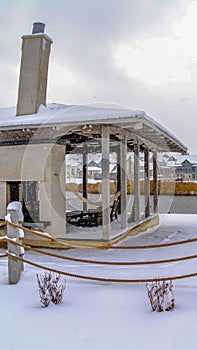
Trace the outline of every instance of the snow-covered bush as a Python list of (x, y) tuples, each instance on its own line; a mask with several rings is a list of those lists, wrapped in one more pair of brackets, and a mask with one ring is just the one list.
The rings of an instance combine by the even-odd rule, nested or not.
[(51, 300), (54, 304), (60, 304), (62, 301), (65, 288), (65, 282), (63, 285), (60, 280), (62, 275), (50, 272), (44, 272), (44, 274), (40, 274), (40, 277), (37, 273), (37, 278), (39, 289), (40, 300), (43, 305), (43, 306), (47, 307), (50, 303)]
[(158, 312), (173, 310), (175, 306), (175, 299), (173, 291), (173, 285), (171, 280), (166, 281), (164, 280), (159, 280), (155, 279), (155, 281), (151, 283), (146, 283), (146, 287), (148, 294), (149, 301), (153, 311), (160, 311)]

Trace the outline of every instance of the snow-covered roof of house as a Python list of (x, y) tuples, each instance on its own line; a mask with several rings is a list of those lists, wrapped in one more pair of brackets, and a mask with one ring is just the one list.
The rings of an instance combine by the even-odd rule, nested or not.
[(176, 165), (176, 162), (174, 161), (167, 161), (167, 166), (172, 167)]
[(94, 171), (101, 172), (102, 171), (101, 168), (94, 166), (88, 166), (88, 171), (93, 171), (96, 172)]
[(76, 129), (85, 125), (99, 125), (106, 124), (121, 128), (139, 137), (143, 141), (145, 145), (151, 145), (159, 151), (174, 151), (183, 153), (187, 152), (187, 147), (174, 135), (162, 125), (150, 117), (143, 111), (120, 108), (104, 108), (87, 105), (75, 105), (49, 104), (45, 107), (41, 105), (37, 114), (17, 116), (15, 108), (0, 108), (0, 143), (3, 130), (12, 130), (33, 129), (38, 128), (41, 132), (41, 128), (50, 128), (54, 137), (62, 135), (63, 130), (69, 130), (74, 132)]
[(177, 163), (175, 164), (180, 165), (186, 160), (187, 160), (193, 165), (197, 165), (197, 155), (182, 155), (177, 158)]

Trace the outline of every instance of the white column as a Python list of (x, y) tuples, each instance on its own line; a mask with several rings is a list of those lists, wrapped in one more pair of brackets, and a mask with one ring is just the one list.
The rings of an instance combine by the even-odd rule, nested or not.
[(109, 170), (109, 126), (106, 125), (102, 125), (102, 219), (103, 235), (103, 239), (105, 240), (109, 240), (110, 236), (110, 191)]
[(158, 178), (157, 161), (157, 152), (154, 152), (153, 155), (153, 203), (154, 213), (157, 213), (158, 211)]
[(140, 213), (140, 183), (139, 164), (139, 141), (137, 141), (134, 145), (134, 221), (137, 222), (139, 221)]
[(127, 225), (127, 180), (126, 166), (127, 156), (127, 140), (126, 136), (121, 140), (120, 141), (120, 182), (121, 202), (121, 228), (125, 228)]
[(149, 150), (147, 147), (144, 152), (144, 183), (145, 201), (145, 217), (149, 217), (150, 215), (150, 182), (149, 165)]
[[(85, 149), (83, 152), (83, 197), (86, 198), (87, 198), (87, 153)], [(87, 211), (87, 203), (83, 202), (83, 211)]]

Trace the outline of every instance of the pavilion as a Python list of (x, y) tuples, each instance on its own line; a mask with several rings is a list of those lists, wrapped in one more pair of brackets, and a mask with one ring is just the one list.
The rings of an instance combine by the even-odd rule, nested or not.
[[(17, 108), (0, 108), (0, 161), (1, 165), (0, 184), (1, 201), (0, 206), (1, 220), (5, 217), (7, 204), (11, 201), (18, 200), (22, 202), (25, 216), (25, 223), (30, 227), (39, 226), (52, 235), (67, 239), (111, 241), (112, 237), (117, 237), (137, 226), (144, 228), (144, 224), (151, 225), (158, 223), (158, 195), (157, 152), (179, 152), (183, 154), (187, 154), (187, 147), (172, 133), (142, 111), (119, 108), (107, 108), (95, 106), (52, 104), (46, 104), (46, 98), (48, 67), (49, 57), (52, 40), (44, 31), (44, 23), (34, 23), (32, 34), (23, 35), (22, 53)], [(102, 181), (101, 206), (102, 223), (96, 233), (96, 228), (88, 227), (75, 227), (69, 232), (70, 225), (66, 219), (65, 170), (65, 164), (66, 154), (81, 154), (83, 158), (83, 171), (82, 198), (87, 200), (83, 202), (82, 212), (88, 212), (87, 168), (87, 157), (89, 153), (100, 153), (102, 157)], [(117, 179), (117, 191), (119, 195), (119, 213), (117, 223), (110, 220), (110, 210), (111, 199), (109, 175), (109, 159), (112, 152), (116, 153), (118, 170)], [(127, 173), (126, 162), (128, 152), (134, 152), (134, 200), (130, 208), (127, 199)], [(144, 153), (144, 209), (143, 216), (140, 207), (139, 154)], [(153, 186), (154, 190), (153, 203), (150, 202), (150, 179), (149, 164), (150, 152), (153, 157)], [(91, 203), (95, 210), (98, 205)]]

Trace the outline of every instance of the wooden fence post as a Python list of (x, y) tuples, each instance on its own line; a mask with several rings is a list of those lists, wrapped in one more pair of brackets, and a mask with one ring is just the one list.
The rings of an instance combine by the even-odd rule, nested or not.
[[(23, 262), (20, 261), (9, 255), (8, 258), (8, 280), (9, 284), (15, 284), (19, 282), (21, 272), (23, 269)], [(20, 202), (15, 201), (10, 203), (9, 204), (7, 208), (7, 215), (5, 219), (10, 222), (19, 225), (23, 223), (24, 217), (22, 211), (22, 207)], [(18, 228), (13, 227), (8, 224), (7, 227), (7, 236), (11, 239), (18, 243), (22, 243), (23, 234), (23, 230)], [(11, 243), (12, 242), (8, 242), (8, 252), (11, 254), (15, 255), (17, 257), (21, 257), (24, 253), (20, 247)]]

